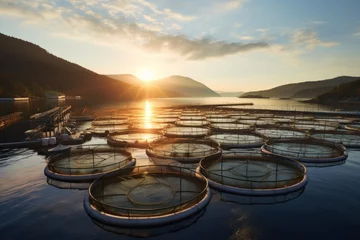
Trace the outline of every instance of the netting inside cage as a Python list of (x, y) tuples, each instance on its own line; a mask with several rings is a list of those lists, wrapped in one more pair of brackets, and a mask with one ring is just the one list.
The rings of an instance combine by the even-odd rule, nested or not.
[(130, 152), (124, 149), (106, 146), (107, 145), (86, 145), (88, 146), (76, 147), (72, 147), (67, 151), (63, 153), (49, 156), (48, 161), (48, 167), (51, 172), (60, 174), (65, 175), (86, 175), (107, 172), (126, 166), (129, 161), (131, 161), (132, 157)]
[(147, 154), (151, 157), (175, 159), (185, 162), (197, 161), (206, 156), (210, 156), (216, 154), (221, 153), (219, 147), (219, 143), (210, 139), (185, 139), (178, 138), (170, 139), (166, 138), (155, 141), (149, 145), (149, 149), (147, 150)]
[(259, 119), (249, 119), (245, 120), (242, 119), (238, 120), (239, 123), (253, 125), (264, 125), (269, 124), (269, 122)]
[(165, 129), (165, 136), (174, 137), (198, 137), (205, 136), (209, 133), (209, 129), (205, 128), (197, 127), (182, 127), (179, 126), (175, 127), (170, 127)]
[(212, 123), (210, 127), (216, 130), (247, 130), (251, 128), (252, 126), (247, 124), (239, 123)]
[(208, 159), (204, 158), (200, 163), (201, 173), (207, 178), (222, 185), (243, 189), (260, 190), (266, 190), (286, 188), (303, 181), (306, 173), (305, 167), (301, 164), (292, 160), (280, 157), (267, 156), (259, 154), (239, 155), (235, 153), (228, 154), (225, 154), (221, 157), (217, 159)]
[(307, 130), (321, 130), (326, 131), (335, 130), (337, 129), (337, 125), (331, 124), (330, 123), (326, 125), (316, 124), (302, 124), (296, 123), (292, 125), (298, 129)]
[(360, 147), (360, 136), (359, 134), (355, 134), (351, 132), (342, 131), (339, 131), (335, 132), (327, 132), (329, 133), (323, 132), (313, 133), (311, 136), (317, 139), (321, 139), (332, 142), (341, 144), (345, 146), (346, 147)]
[(328, 161), (332, 159), (337, 160), (345, 160), (341, 158), (343, 157), (346, 159), (347, 155), (346, 155), (345, 148), (341, 145), (325, 141), (322, 141), (309, 139), (307, 140), (280, 140), (269, 142), (262, 147), (273, 154), (299, 159), (297, 160), (302, 161), (312, 161), (312, 160), (321, 162), (322, 161)]
[(181, 126), (191, 127), (191, 126), (195, 127), (208, 126), (210, 123), (208, 121), (202, 120), (180, 120), (175, 123), (176, 125)]
[(257, 136), (253, 134), (246, 134), (227, 133), (223, 134), (214, 134), (209, 137), (213, 139), (221, 144), (221, 146), (230, 147), (250, 147), (258, 146), (260, 147), (263, 143), (263, 138), (259, 136)]
[(206, 120), (206, 117), (205, 116), (197, 115), (182, 115), (178, 118), (181, 120)]
[(234, 123), (238, 120), (231, 118), (207, 118), (208, 121), (212, 123)]
[(276, 129), (268, 128), (270, 129), (264, 128), (260, 128), (256, 129), (257, 134), (258, 133), (265, 136), (265, 137), (274, 139), (285, 138), (306, 138), (307, 136), (305, 132), (296, 131), (294, 130), (280, 129)]
[(146, 133), (134, 132), (130, 132), (128, 133), (118, 133), (112, 134), (109, 136), (109, 140), (113, 141), (115, 143), (119, 143), (138, 144), (144, 144), (149, 143), (161, 137), (159, 136), (161, 135), (154, 133)]
[(92, 133), (97, 134), (105, 134), (107, 132), (118, 132), (125, 131), (129, 129), (129, 125), (109, 125), (105, 126), (97, 126), (92, 128), (91, 131)]
[(260, 118), (261, 120), (268, 121), (270, 120), (271, 122), (280, 123), (290, 123), (294, 122), (294, 120), (290, 118), (286, 117), (287, 118), (283, 117), (273, 117), (269, 119), (267, 118)]
[(314, 120), (324, 123), (328, 122), (333, 123), (341, 123), (343, 124), (350, 123), (354, 120), (351, 119), (337, 118), (317, 118)]
[(113, 215), (129, 217), (148, 217), (159, 216), (184, 210), (195, 205), (203, 199), (207, 193), (207, 182), (205, 178), (196, 174), (193, 170), (172, 166), (141, 166), (130, 168), (120, 174), (102, 177), (94, 182), (89, 190), (91, 203), (97, 210)]

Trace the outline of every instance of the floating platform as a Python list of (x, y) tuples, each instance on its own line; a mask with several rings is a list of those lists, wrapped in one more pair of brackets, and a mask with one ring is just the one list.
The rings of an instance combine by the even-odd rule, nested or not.
[(302, 164), (294, 160), (288, 158), (276, 156), (270, 156), (258, 154), (252, 154), (246, 155), (234, 153), (225, 154), (217, 159), (213, 158), (206, 158), (202, 159), (199, 166), (196, 170), (199, 174), (203, 174), (209, 181), (209, 186), (218, 190), (235, 194), (251, 196), (260, 196), (283, 195), (303, 189), (307, 185), (306, 169)]
[(44, 170), (46, 176), (52, 179), (65, 182), (90, 182), (109, 172), (112, 172), (127, 167), (135, 165), (136, 160), (132, 158), (131, 152), (123, 148), (118, 148), (105, 145), (86, 145), (84, 146), (78, 146), (69, 148), (67, 151), (54, 155), (50, 155), (47, 159), (48, 163)]
[(181, 138), (162, 138), (150, 144), (148, 149), (146, 150), (146, 154), (151, 158), (165, 159), (178, 161), (184, 163), (198, 163), (202, 158), (207, 157), (214, 157), (218, 156), (222, 154), (219, 143), (211, 139), (203, 139)]
[(336, 165), (344, 163), (348, 156), (346, 148), (342, 145), (326, 141), (309, 138), (307, 139), (287, 139), (271, 140), (265, 143), (261, 148), (263, 153), (272, 155), (277, 156), (282, 156), (294, 159), (307, 165), (308, 166), (329, 166)]
[(136, 131), (133, 130), (124, 132), (116, 133), (112, 133), (108, 135), (107, 141), (108, 145), (118, 147), (123, 147), (142, 148), (147, 148), (150, 143), (162, 137), (162, 133), (161, 135), (160, 132), (152, 131)]
[(165, 225), (178, 222), (188, 218), (204, 210), (210, 201), (211, 197), (211, 193), (206, 178), (190, 169), (172, 166), (161, 166), (152, 165), (148, 166), (140, 166), (123, 169), (115, 173), (111, 173), (103, 176), (98, 179), (90, 186), (88, 194), (84, 197), (84, 207), (88, 215), (97, 222), (115, 227), (138, 228), (145, 227), (147, 228)]
[(260, 135), (253, 133), (222, 133), (218, 134), (215, 134), (210, 136), (210, 138), (220, 143), (221, 148), (223, 149), (244, 148), (251, 148), (260, 147), (264, 144), (264, 140)]

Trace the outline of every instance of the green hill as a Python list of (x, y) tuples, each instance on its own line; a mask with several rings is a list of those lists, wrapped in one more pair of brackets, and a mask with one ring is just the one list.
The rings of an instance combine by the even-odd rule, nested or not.
[(357, 79), (357, 77), (341, 76), (331, 79), (315, 81), (309, 81), (305, 82), (288, 84), (279, 86), (268, 90), (248, 92), (241, 96), (254, 95), (258, 95), (263, 97), (282, 98), (314, 98), (324, 93), (329, 91), (338, 86), (344, 83), (348, 83)]

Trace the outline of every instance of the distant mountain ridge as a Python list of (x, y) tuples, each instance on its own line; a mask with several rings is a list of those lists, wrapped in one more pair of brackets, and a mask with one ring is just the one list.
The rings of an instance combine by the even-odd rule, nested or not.
[(357, 79), (358, 77), (345, 76), (341, 76), (335, 78), (323, 80), (315, 81), (311, 81), (282, 85), (271, 89), (259, 91), (246, 92), (243, 96), (252, 95), (258, 95), (263, 97), (282, 98), (314, 98), (333, 89), (341, 84), (351, 82)]
[(116, 75), (106, 75), (108, 76), (126, 83), (137, 85), (144, 87), (153, 87), (157, 86), (159, 88), (168, 92), (176, 93), (177, 95), (185, 97), (219, 97), (220, 95), (209, 88), (205, 85), (191, 78), (177, 75), (175, 75), (165, 78), (151, 81), (147, 83), (144, 82), (134, 76), (130, 74), (120, 74)]
[(44, 49), (34, 44), (15, 38), (0, 34), (0, 96), (7, 97), (28, 96), (39, 97), (43, 97), (45, 91), (50, 90), (64, 93), (64, 94), (73, 96), (78, 95), (104, 99), (130, 99), (133, 97), (131, 93), (133, 86), (119, 82), (91, 71), (80, 66), (55, 56), (49, 53)]
[(331, 91), (323, 94), (307, 102), (324, 104), (345, 103), (360, 103), (360, 76), (357, 80), (350, 82), (342, 84)]
[[(133, 100), (146, 98), (167, 97), (185, 97), (197, 92), (198, 87), (200, 83), (192, 85), (195, 89), (186, 88), (186, 95), (179, 84), (176, 90), (170, 86), (175, 81), (169, 81), (169, 83), (154, 84), (153, 86), (147, 85), (138, 85), (143, 82), (130, 74), (121, 76), (121, 79), (114, 79), (114, 76), (110, 77), (99, 74), (51, 54), (39, 46), (29, 42), (2, 34), (0, 32), (0, 97), (29, 97), (42, 98), (46, 96), (46, 92), (50, 91), (62, 93), (69, 96), (75, 96), (80, 95), (85, 99), (97, 101), (122, 100)], [(203, 91), (206, 92), (206, 86), (203, 85)], [(136, 82), (135, 86), (128, 83)]]
[(238, 91), (233, 92), (221, 91), (215, 91), (223, 97), (238, 97), (244, 94), (246, 92)]

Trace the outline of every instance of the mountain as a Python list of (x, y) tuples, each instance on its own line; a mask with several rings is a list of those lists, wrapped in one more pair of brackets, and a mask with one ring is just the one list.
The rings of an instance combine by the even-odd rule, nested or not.
[(154, 91), (150, 91), (146, 88), (133, 86), (123, 82), (115, 80), (106, 76), (100, 75), (76, 64), (67, 61), (51, 54), (44, 49), (32, 43), (4, 35), (0, 33), (0, 97), (22, 97), (26, 96), (37, 97), (44, 97), (46, 91), (60, 92), (69, 96), (79, 95), (86, 99), (98, 101), (134, 99), (148, 97), (166, 97), (170, 94), (161, 89), (154, 89)]
[(143, 81), (139, 79), (135, 76), (131, 74), (118, 74), (114, 75), (105, 75), (108, 77), (118, 80), (122, 81), (122, 82), (136, 86), (140, 86), (144, 84), (144, 81)]
[(263, 97), (284, 98), (314, 98), (344, 83), (348, 83), (357, 79), (357, 77), (342, 76), (331, 79), (315, 81), (309, 81), (305, 82), (288, 84), (279, 86), (268, 90), (247, 92), (242, 96), (253, 95), (258, 95)]
[(209, 88), (205, 85), (193, 79), (186, 77), (175, 75), (162, 79), (153, 81), (152, 80), (151, 84), (155, 84), (159, 86), (164, 89), (171, 91), (175, 91), (181, 94), (185, 95), (189, 97), (219, 97), (220, 95)]
[(238, 97), (244, 94), (246, 92), (233, 92), (219, 91), (215, 91), (223, 97)]
[(360, 78), (357, 78), (357, 80), (350, 82), (342, 84), (331, 91), (323, 94), (307, 102), (326, 104), (337, 103), (343, 102), (341, 103), (360, 103)]
[(171, 94), (168, 96), (196, 97), (219, 97), (220, 95), (209, 88), (205, 85), (193, 79), (187, 77), (174, 75), (166, 78), (157, 80), (153, 80), (149, 82), (144, 82), (132, 75), (126, 74), (121, 74), (117, 75), (106, 75), (108, 76), (121, 81), (135, 85), (138, 85), (142, 87), (152, 88), (156, 87)]

